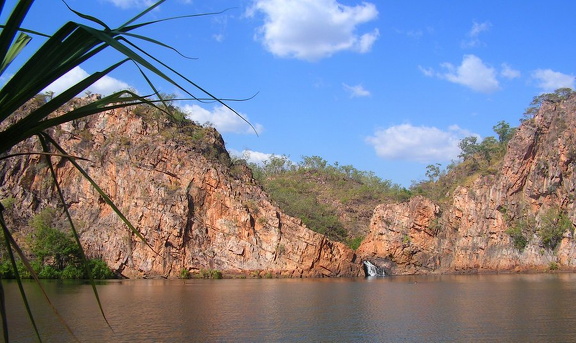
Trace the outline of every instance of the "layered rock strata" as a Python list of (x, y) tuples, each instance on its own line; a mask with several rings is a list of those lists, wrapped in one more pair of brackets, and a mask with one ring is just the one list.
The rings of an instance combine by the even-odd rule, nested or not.
[[(213, 129), (178, 121), (170, 121), (163, 115), (153, 115), (138, 107), (106, 112), (56, 128), (50, 133), (69, 154), (86, 158), (78, 162), (113, 200), (146, 240), (147, 245), (128, 229), (88, 182), (66, 159), (54, 157), (53, 162), (68, 205), (78, 227), (83, 245), (90, 256), (103, 258), (117, 273), (126, 277), (176, 277), (184, 270), (216, 269), (228, 274), (264, 275), (290, 277), (357, 276), (362, 274), (362, 261), (370, 261), (388, 274), (467, 273), (505, 271), (543, 271), (552, 268), (576, 270), (576, 246), (574, 239), (576, 175), (576, 96), (561, 102), (544, 102), (536, 116), (522, 124), (508, 145), (507, 152), (498, 171), (478, 178), (473, 183), (457, 187), (448, 198), (448, 203), (437, 204), (421, 196), (400, 204), (381, 204), (374, 210), (369, 233), (356, 252), (305, 227), (299, 220), (283, 214), (255, 183), (246, 165), (231, 163), (220, 135)], [(4, 159), (0, 165), (0, 198), (13, 200), (5, 214), (15, 236), (25, 245), (29, 219), (45, 207), (56, 207), (61, 209), (45, 163), (39, 155)], [(554, 244), (545, 242), (544, 227), (564, 225)], [(39, 151), (38, 144), (30, 140), (13, 149), (10, 153)], [(567, 226), (555, 220), (561, 214), (568, 222)], [(61, 227), (66, 228), (65, 218), (61, 217)]]
[[(543, 270), (559, 268), (573, 270), (576, 266), (576, 246), (573, 236), (576, 219), (575, 207), (576, 165), (576, 96), (561, 102), (544, 102), (536, 116), (522, 124), (510, 142), (500, 170), (496, 174), (479, 177), (473, 184), (456, 188), (447, 205), (440, 206), (425, 198), (416, 197), (404, 204), (383, 204), (376, 207), (370, 226), (370, 232), (356, 253), (363, 259), (369, 260), (395, 274), (411, 274), (461, 272)], [(545, 243), (543, 239), (545, 227), (563, 225), (549, 214), (564, 214), (570, 223), (558, 238), (559, 242), (555, 247)], [(514, 231), (525, 238), (525, 247), (514, 242)]]
[[(184, 122), (171, 123), (162, 115), (150, 115), (141, 106), (105, 112), (66, 124), (51, 131), (51, 135), (71, 155), (87, 158), (78, 162), (115, 203), (146, 240), (146, 244), (128, 229), (83, 176), (64, 158), (53, 158), (55, 169), (70, 211), (79, 229), (81, 241), (89, 256), (103, 258), (116, 273), (126, 277), (176, 277), (184, 270), (193, 272), (203, 269), (215, 269), (227, 274), (265, 274), (280, 277), (356, 276), (362, 272), (354, 252), (342, 243), (334, 242), (302, 225), (301, 221), (283, 214), (254, 182), (248, 167), (232, 164), (220, 135), (213, 129)], [(13, 229), (25, 236), (28, 220), (43, 208), (50, 206), (60, 208), (43, 156), (32, 155), (4, 160), (0, 166), (0, 198), (16, 199), (6, 214)], [(12, 153), (38, 151), (40, 146), (32, 139), (12, 149)], [(62, 217), (62, 227), (67, 227)]]

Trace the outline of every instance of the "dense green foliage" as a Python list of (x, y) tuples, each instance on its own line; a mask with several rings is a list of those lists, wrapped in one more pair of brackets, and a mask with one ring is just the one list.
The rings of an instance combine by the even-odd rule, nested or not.
[(517, 250), (522, 251), (524, 250), (528, 243), (528, 239), (527, 238), (523, 233), (520, 227), (516, 226), (511, 228), (510, 228), (506, 231), (511, 237), (513, 241), (514, 246)]
[[(251, 164), (255, 178), (262, 184), (265, 190), (284, 212), (290, 215), (301, 219), (310, 229), (323, 234), (334, 240), (346, 242), (353, 248), (357, 248), (361, 242), (362, 236), (368, 229), (369, 216), (376, 205), (383, 202), (407, 200), (410, 196), (409, 191), (387, 180), (382, 180), (373, 173), (361, 171), (349, 165), (330, 164), (319, 156), (303, 157), (301, 162), (296, 164), (292, 162), (285, 156), (274, 156), (262, 165)], [(345, 209), (352, 209), (356, 215), (349, 213), (345, 216), (352, 219), (347, 221), (343, 220)]]
[(554, 207), (547, 210), (540, 218), (540, 224), (538, 228), (538, 233), (544, 246), (545, 247), (551, 250), (555, 249), (562, 239), (565, 232), (569, 232), (573, 235), (574, 228), (570, 219), (566, 213), (558, 208)]
[(221, 271), (214, 269), (200, 269), (198, 273), (195, 274), (191, 272), (187, 269), (185, 268), (181, 268), (179, 278), (182, 279), (200, 278), (203, 279), (222, 279), (223, 275)]
[[(91, 275), (92, 279), (107, 279), (116, 277), (109, 267), (100, 259), (88, 259), (88, 271), (83, 264), (81, 251), (71, 234), (63, 231), (55, 227), (57, 213), (55, 209), (48, 207), (33, 217), (29, 223), (33, 230), (28, 238), (29, 256), (28, 261), (39, 278), (54, 279), (88, 279)], [(15, 274), (10, 261), (6, 256), (4, 246), (0, 258), (0, 278), (15, 278)], [(29, 271), (27, 271), (23, 263), (19, 261), (18, 270), (21, 277), (28, 278), (32, 277)]]
[(574, 234), (574, 227), (567, 213), (558, 207), (551, 207), (538, 216), (532, 214), (520, 213), (517, 219), (510, 219), (505, 211), (502, 211), (508, 223), (509, 227), (506, 232), (513, 239), (514, 247), (520, 251), (523, 251), (530, 241), (532, 237), (539, 237), (542, 247), (550, 250), (554, 250), (560, 242), (566, 232)]
[(223, 277), (222, 272), (218, 270), (212, 269), (201, 269), (198, 276), (201, 278), (208, 279), (222, 279)]
[(506, 231), (507, 235), (508, 233), (512, 239), (515, 248), (520, 251), (523, 251), (529, 243), (529, 239), (532, 235), (535, 229), (536, 223), (534, 216), (523, 216), (517, 220), (511, 221), (510, 226)]

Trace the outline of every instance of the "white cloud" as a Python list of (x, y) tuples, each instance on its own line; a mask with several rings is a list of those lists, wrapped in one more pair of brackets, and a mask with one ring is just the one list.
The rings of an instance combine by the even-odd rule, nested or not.
[(575, 76), (569, 75), (554, 71), (550, 69), (539, 69), (532, 72), (532, 77), (538, 81), (538, 87), (542, 89), (543, 92), (552, 92), (559, 88), (569, 88), (576, 89), (575, 84)]
[(230, 149), (230, 154), (235, 157), (243, 159), (250, 163), (254, 163), (258, 165), (264, 165), (264, 163), (268, 161), (273, 157), (278, 155), (249, 150), (247, 149), (241, 151)]
[[(51, 91), (56, 95), (64, 91), (90, 75), (86, 71), (79, 67), (75, 67), (60, 78), (45, 88), (42, 92)], [(104, 76), (88, 88), (87, 91), (97, 94), (108, 95), (117, 91), (131, 88), (128, 84), (119, 80), (108, 76)]]
[(369, 96), (371, 95), (370, 91), (366, 90), (362, 85), (358, 85), (352, 86), (345, 84), (343, 84), (344, 89), (350, 94), (350, 97), (364, 97)]
[(362, 35), (360, 38), (360, 40), (357, 48), (353, 48), (353, 50), (356, 50), (361, 53), (366, 53), (370, 51), (372, 46), (379, 36), (379, 31), (378, 29), (374, 29), (371, 33), (367, 33)]
[(489, 22), (485, 22), (481, 23), (473, 22), (473, 25), (469, 33), (469, 36), (472, 37), (476, 37), (482, 32), (490, 30), (488, 29), (493, 25)]
[(262, 165), (276, 155), (267, 153), (260, 152), (249, 150), (244, 150), (242, 155), (248, 162)]
[(212, 36), (215, 41), (220, 42), (224, 41), (224, 35), (222, 34), (215, 34)]
[(265, 14), (265, 21), (263, 26), (259, 28), (256, 39), (261, 41), (267, 50), (277, 56), (312, 61), (320, 60), (341, 51), (353, 51), (366, 54), (370, 50), (379, 35), (378, 29), (359, 35), (356, 31), (358, 25), (374, 20), (378, 14), (375, 4), (364, 2), (360, 5), (352, 6), (343, 5), (334, 0), (294, 0), (290, 1), (280, 0), (255, 0), (252, 7), (246, 13), (252, 17), (257, 11)]
[(428, 77), (432, 77), (436, 75), (436, 74), (433, 68), (426, 68), (422, 66), (419, 65), (418, 67), (421, 72), (426, 76)]
[[(443, 63), (441, 66), (448, 71), (444, 73), (436, 73), (435, 75), (451, 82), (463, 85), (470, 88), (475, 91), (483, 93), (490, 93), (500, 89), (499, 83), (496, 77), (496, 73), (495, 69), (484, 64), (481, 59), (473, 55), (465, 55), (460, 66), (456, 67), (449, 63)], [(426, 69), (420, 68), (427, 75)]]
[(492, 25), (490, 22), (485, 22), (481, 23), (473, 22), (472, 27), (468, 33), (468, 38), (462, 42), (462, 47), (466, 48), (470, 48), (482, 46), (483, 44), (478, 37), (479, 37), (480, 33), (484, 32), (489, 30)]
[(458, 145), (461, 139), (474, 134), (455, 125), (450, 127), (446, 131), (433, 127), (421, 126), (417, 127), (410, 124), (403, 124), (383, 129), (377, 130), (374, 135), (366, 138), (365, 141), (374, 147), (377, 155), (383, 159), (396, 160), (414, 161), (422, 163), (428, 163), (450, 161), (457, 159), (460, 152)]
[(133, 8), (141, 8), (148, 7), (154, 4), (156, 2), (152, 0), (106, 0), (109, 2), (120, 8), (124, 9)]
[[(210, 111), (195, 104), (191, 105), (186, 105), (181, 108), (186, 113), (188, 118), (200, 124), (210, 123), (221, 133), (229, 132), (233, 133), (250, 134), (254, 134), (254, 129), (245, 121), (232, 111), (222, 105), (216, 106)], [(259, 124), (252, 124), (258, 133), (263, 132), (263, 126)], [(244, 119), (249, 120), (247, 115), (240, 113), (240, 114)]]
[(510, 67), (508, 64), (504, 63), (502, 65), (502, 69), (500, 73), (503, 77), (510, 79), (512, 79), (517, 78), (521, 76), (521, 72)]

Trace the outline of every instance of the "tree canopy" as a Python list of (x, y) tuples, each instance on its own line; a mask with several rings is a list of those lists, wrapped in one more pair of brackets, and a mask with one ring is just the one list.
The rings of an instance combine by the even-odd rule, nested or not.
[(576, 93), (575, 91), (570, 88), (560, 88), (551, 93), (546, 93), (535, 96), (531, 102), (529, 107), (525, 110), (524, 115), (523, 121), (531, 119), (536, 115), (540, 108), (543, 103), (547, 102), (556, 103), (561, 101), (566, 100)]

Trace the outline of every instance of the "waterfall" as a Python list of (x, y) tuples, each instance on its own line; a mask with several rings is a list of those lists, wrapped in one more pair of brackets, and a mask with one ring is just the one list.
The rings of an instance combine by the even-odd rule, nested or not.
[(371, 277), (386, 276), (386, 274), (384, 270), (371, 263), (370, 261), (363, 261), (364, 270), (367, 277)]

